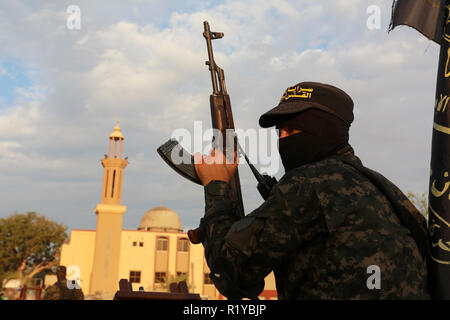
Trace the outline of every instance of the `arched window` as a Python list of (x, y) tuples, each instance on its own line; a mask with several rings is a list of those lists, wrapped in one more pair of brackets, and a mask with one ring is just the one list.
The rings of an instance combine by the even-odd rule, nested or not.
[(105, 190), (105, 194), (104, 196), (106, 199), (107, 195), (108, 184), (109, 176), (109, 170), (107, 170), (106, 175), (106, 179)]
[(177, 251), (180, 252), (188, 252), (189, 245), (188, 243), (188, 239), (184, 238), (180, 238), (179, 240), (178, 238)]
[(115, 197), (114, 196), (115, 179), (116, 174), (116, 170), (114, 170), (113, 173), (112, 183), (111, 198)]
[(159, 237), (157, 240), (157, 250), (160, 251), (167, 251), (168, 249), (168, 239), (164, 237)]

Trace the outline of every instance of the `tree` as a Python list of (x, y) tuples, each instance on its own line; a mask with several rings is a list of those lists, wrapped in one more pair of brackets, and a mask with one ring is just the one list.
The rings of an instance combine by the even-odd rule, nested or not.
[(411, 192), (413, 191), (407, 191), (407, 196), (409, 199), (416, 207), (422, 215), (426, 218), (428, 218), (428, 210), (427, 193), (425, 192), (421, 194), (415, 193)]
[[(170, 274), (168, 278), (167, 276), (163, 279), (165, 279), (161, 286), (162, 289), (169, 290), (169, 287), (171, 283), (178, 283), (182, 281), (188, 282), (187, 281), (187, 277), (186, 273), (176, 275)], [(192, 289), (190, 284), (186, 284), (188, 285), (189, 292)]]
[(67, 238), (67, 227), (47, 219), (43, 216), (39, 215), (35, 212), (29, 212), (25, 214), (15, 213), (8, 217), (0, 219), (0, 280), (6, 279), (17, 278), (22, 286), (26, 284), (37, 274), (43, 271), (59, 264), (59, 258), (61, 246)]

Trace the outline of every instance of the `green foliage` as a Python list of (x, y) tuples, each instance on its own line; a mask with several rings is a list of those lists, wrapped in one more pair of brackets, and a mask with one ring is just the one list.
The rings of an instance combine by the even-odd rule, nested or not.
[(422, 215), (426, 218), (428, 218), (428, 204), (427, 193), (425, 192), (421, 194), (417, 193), (413, 193), (412, 191), (407, 191), (407, 196), (411, 202), (412, 202)]
[(176, 275), (170, 274), (168, 278), (166, 275), (165, 280), (165, 281), (166, 282), (162, 283), (161, 288), (166, 289), (164, 290), (169, 290), (169, 285), (172, 283), (178, 283), (182, 281), (185, 281), (188, 285), (188, 289), (191, 290), (191, 285), (189, 285), (187, 279), (187, 275), (185, 274)]
[(43, 216), (39, 215), (35, 212), (29, 212), (25, 214), (19, 214), (15, 213), (8, 217), (0, 219), (0, 280), (7, 279), (14, 277), (19, 279), (22, 285), (28, 281), (35, 275), (58, 264), (59, 260), (60, 249), (62, 245), (67, 238), (67, 227), (47, 219)]

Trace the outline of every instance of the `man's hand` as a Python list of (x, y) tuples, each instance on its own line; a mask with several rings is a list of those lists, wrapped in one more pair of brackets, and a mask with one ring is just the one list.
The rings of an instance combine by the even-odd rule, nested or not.
[(228, 183), (233, 176), (237, 168), (238, 164), (238, 160), (235, 153), (234, 158), (234, 163), (228, 162), (224, 154), (217, 150), (213, 149), (209, 156), (202, 156), (201, 153), (194, 153), (194, 163), (197, 174), (203, 185), (204, 186), (208, 185), (210, 181), (216, 180), (223, 181)]

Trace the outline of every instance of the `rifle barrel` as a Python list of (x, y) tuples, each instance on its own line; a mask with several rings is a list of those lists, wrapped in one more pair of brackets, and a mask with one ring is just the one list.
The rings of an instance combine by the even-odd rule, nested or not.
[(211, 77), (213, 89), (213, 94), (215, 94), (219, 93), (218, 88), (216, 74), (216, 69), (213, 52), (212, 48), (212, 44), (211, 40), (213, 39), (210, 29), (208, 21), (204, 21), (204, 32), (203, 34), (206, 40), (209, 60), (209, 68), (211, 73)]

